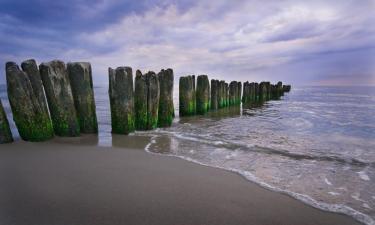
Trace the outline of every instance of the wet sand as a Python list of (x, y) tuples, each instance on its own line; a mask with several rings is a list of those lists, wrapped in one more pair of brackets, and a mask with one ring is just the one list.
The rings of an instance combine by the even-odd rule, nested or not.
[(113, 225), (121, 224), (192, 225), (218, 224), (229, 225), (253, 224), (266, 225), (282, 224), (286, 225), (359, 224), (348, 216), (325, 212), (306, 205), (288, 196), (264, 189), (231, 172), (202, 166), (175, 158), (150, 154), (141, 149), (110, 148), (91, 146), (73, 145), (55, 141), (43, 143), (27, 143), (20, 141), (12, 144), (0, 145), (0, 224), (9, 225)]

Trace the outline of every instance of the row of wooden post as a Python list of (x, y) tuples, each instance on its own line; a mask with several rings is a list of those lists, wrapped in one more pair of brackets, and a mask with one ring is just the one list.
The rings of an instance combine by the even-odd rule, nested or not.
[[(8, 97), (14, 120), (21, 138), (27, 141), (44, 141), (50, 139), (55, 135), (62, 136), (78, 136), (82, 133), (98, 133), (98, 127), (95, 109), (95, 104), (93, 88), (91, 67), (90, 63), (80, 62), (67, 63), (67, 67), (64, 62), (57, 60), (41, 64), (38, 66), (35, 60), (31, 59), (21, 63), (21, 69), (16, 63), (12, 62), (6, 63), (6, 76)], [(6, 118), (3, 123), (7, 127), (5, 136), (12, 137), (7, 119)], [(5, 142), (12, 142), (13, 138), (6, 138)]]
[[(98, 127), (92, 77), (91, 63), (83, 62), (66, 63), (56, 60), (38, 65), (34, 59), (21, 62), (21, 68), (14, 62), (6, 62), (6, 76), (8, 97), (15, 123), (21, 138), (26, 141), (36, 142), (51, 139), (54, 135), (72, 137), (78, 136), (82, 133), (98, 133)], [(140, 71), (136, 71), (135, 90), (133, 88), (133, 76), (131, 67), (119, 67), (115, 69), (109, 68), (109, 94), (111, 110), (112, 133), (127, 134), (136, 130), (147, 130), (159, 127), (171, 126), (174, 115), (173, 96), (173, 85), (174, 77), (172, 69), (162, 70), (157, 74), (150, 72), (143, 75)], [(13, 141), (11, 130), (3, 107), (0, 100), (0, 143), (8, 143)]]
[(109, 68), (109, 92), (111, 112), (112, 128), (112, 132), (118, 134), (128, 134), (137, 130), (150, 130), (159, 127), (166, 127), (171, 126), (174, 116), (173, 93), (173, 85), (174, 77), (172, 69), (162, 70), (157, 74), (151, 71), (145, 74), (138, 70), (136, 71), (135, 84), (133, 89), (133, 79), (132, 68), (128, 67), (119, 67), (115, 69)]
[(292, 86), (288, 85), (283, 85), (281, 81), (280, 81), (276, 84), (272, 84), (269, 82), (263, 82), (259, 83), (253, 82), (252, 83), (246, 82), (244, 84), (243, 90), (242, 103), (247, 104), (262, 102), (274, 99), (278, 99), (282, 96), (283, 96), (285, 92), (289, 92)]
[[(92, 71), (90, 63), (84, 62), (75, 62), (66, 64), (62, 61), (56, 60), (46, 63), (42, 63), (38, 66), (35, 60), (31, 59), (21, 63), (21, 68), (14, 62), (6, 62), (6, 75), (8, 96), (15, 123), (22, 139), (28, 141), (44, 141), (50, 139), (55, 135), (72, 137), (78, 136), (82, 133), (97, 133), (98, 129), (92, 77)], [(138, 70), (136, 71), (134, 84), (132, 67), (119, 67), (115, 69), (109, 68), (109, 95), (111, 115), (112, 132), (119, 134), (128, 134), (137, 130), (150, 130), (159, 127), (166, 127), (171, 126), (174, 117), (173, 92), (174, 75), (172, 69), (162, 70), (157, 74), (151, 71), (145, 74)], [(290, 91), (290, 85), (284, 85), (280, 82), (273, 86), (270, 82), (253, 83), (245, 82), (243, 88), (243, 94), (241, 96), (242, 82), (233, 81), (228, 84), (223, 80), (212, 79), (210, 83), (207, 75), (199, 75), (195, 82), (195, 75), (180, 77), (179, 86), (179, 112), (181, 116), (186, 116), (206, 113), (210, 110), (215, 110), (242, 103), (248, 103), (278, 98), (285, 92)], [(13, 141), (5, 111), (0, 100), (0, 143), (7, 143)]]
[(241, 82), (233, 81), (229, 84), (222, 80), (221, 81), (213, 79), (211, 81), (211, 86), (207, 75), (201, 75), (197, 76), (197, 81), (195, 86), (195, 75), (189, 75), (191, 76), (180, 77), (179, 86), (179, 112), (180, 116), (198, 115), (202, 115), (206, 113), (210, 110), (215, 110), (233, 105), (237, 105), (241, 104)]

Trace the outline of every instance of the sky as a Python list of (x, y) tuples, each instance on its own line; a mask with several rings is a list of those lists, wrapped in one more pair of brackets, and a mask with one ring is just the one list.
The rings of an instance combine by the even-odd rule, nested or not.
[(108, 67), (128, 66), (146, 72), (150, 70), (157, 72), (164, 68), (173, 68), (176, 77), (192, 74), (208, 74), (209, 78), (246, 81), (281, 81), (295, 85), (375, 85), (375, 0), (266, 0), (234, 0), (230, 1), (216, 0), (191, 1), (187, 0), (141, 0), (137, 1), (119, 0), (66, 0), (62, 1), (42, 0), (0, 0), (0, 84), (5, 82), (5, 63), (10, 60), (19, 63), (32, 57), (39, 63), (59, 59), (66, 62), (79, 61), (90, 61), (93, 69), (94, 84), (108, 83)]

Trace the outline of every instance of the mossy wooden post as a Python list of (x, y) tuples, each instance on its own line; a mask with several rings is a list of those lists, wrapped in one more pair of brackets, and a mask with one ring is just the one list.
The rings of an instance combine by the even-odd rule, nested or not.
[(0, 144), (10, 143), (13, 142), (13, 139), (11, 131), (7, 117), (1, 101), (0, 99)]
[(157, 76), (155, 72), (151, 71), (145, 74), (146, 78), (146, 83), (148, 88), (147, 103), (147, 130), (149, 130), (157, 128), (158, 122), (158, 111), (159, 107), (160, 89), (159, 81)]
[(283, 85), (283, 92), (290, 92), (291, 88), (291, 85)]
[(37, 63), (34, 59), (30, 59), (21, 63), (21, 67), (22, 69), (26, 74), (30, 81), (31, 85), (40, 105), (41, 105), (42, 109), (44, 115), (49, 118), (50, 123), (53, 123), (52, 122), (49, 117), (49, 113), (48, 106), (44, 90), (43, 85)]
[(267, 92), (266, 97), (267, 95), (267, 100), (270, 100), (271, 98), (271, 86), (270, 82), (266, 82), (266, 90)]
[(283, 90), (282, 86), (283, 86), (281, 81), (279, 81), (276, 86), (277, 88), (278, 96), (282, 96), (283, 94)]
[(179, 84), (179, 112), (180, 116), (186, 116), (195, 115), (196, 111), (196, 105), (195, 100), (196, 102), (195, 95), (195, 78), (192, 77), (194, 76), (186, 76), (184, 77), (180, 77)]
[(218, 101), (219, 93), (219, 81), (217, 80), (212, 79), (211, 82), (211, 103), (210, 108), (213, 110), (217, 110), (219, 107)]
[(23, 140), (36, 142), (48, 140), (54, 136), (52, 123), (45, 104), (45, 100), (42, 102), (39, 101), (39, 94), (37, 89), (34, 89), (29, 77), (33, 76), (34, 81), (41, 77), (37, 68), (27, 69), (28, 73), (21, 71), (17, 64), (13, 62), (8, 62), (6, 65), (6, 75), (8, 96), (13, 115), (13, 118), (18, 129), (20, 135)]
[(253, 82), (249, 84), (249, 101), (251, 102), (255, 102), (256, 100), (256, 86), (254, 82)]
[(81, 133), (98, 133), (98, 128), (96, 112), (96, 107), (95, 103), (93, 86), (92, 75), (92, 71), (90, 63), (86, 62), (74, 62), (72, 63), (68, 63), (67, 67), (74, 101), (78, 120), (80, 125), (80, 129)]
[(159, 108), (158, 115), (158, 127), (168, 127), (172, 125), (172, 123), (174, 116), (173, 92), (174, 77), (173, 70), (169, 68), (169, 69), (165, 70), (161, 70), (158, 75), (160, 90)]
[(249, 90), (248, 87), (249, 83), (250, 82), (246, 81), (243, 86), (243, 92), (242, 99), (242, 103), (247, 103), (248, 101), (248, 94), (249, 96), (248, 92)]
[(261, 82), (259, 85), (259, 101), (262, 101), (263, 102), (267, 100), (267, 91), (266, 82)]
[(254, 84), (254, 101), (258, 101), (259, 99), (259, 85), (256, 81)]
[(51, 116), (53, 127), (56, 135), (61, 136), (65, 136), (72, 137), (80, 135), (80, 128), (76, 112), (70, 83), (69, 78), (66, 67), (64, 62), (57, 60), (46, 63), (42, 63), (40, 66), (40, 71), (44, 87)]
[(208, 112), (210, 103), (210, 87), (208, 77), (207, 75), (199, 75), (197, 78), (196, 100), (196, 113), (202, 115)]
[(236, 94), (237, 82), (235, 81), (231, 81), (229, 85), (229, 105), (234, 105), (236, 101), (236, 97), (237, 93)]
[(135, 83), (135, 93), (134, 97), (135, 111), (135, 126), (136, 130), (146, 130), (147, 128), (147, 98), (148, 88), (146, 82), (146, 76), (142, 75), (141, 71), (137, 70), (136, 72)]
[(241, 82), (237, 82), (237, 99), (236, 104), (239, 105), (241, 104), (242, 90), (242, 84)]
[(225, 83), (225, 107), (228, 107), (229, 105), (229, 84), (227, 83)]
[(133, 82), (132, 71), (131, 67), (119, 67), (115, 69), (109, 68), (109, 95), (110, 101), (111, 115), (112, 133), (121, 134), (128, 134), (134, 131), (135, 129), (134, 104)]

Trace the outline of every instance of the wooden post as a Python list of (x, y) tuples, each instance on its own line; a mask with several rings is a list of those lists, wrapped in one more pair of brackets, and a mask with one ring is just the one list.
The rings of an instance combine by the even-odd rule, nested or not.
[(146, 130), (147, 128), (147, 123), (148, 119), (147, 117), (148, 113), (147, 108), (148, 103), (147, 105), (148, 88), (146, 82), (146, 76), (142, 74), (140, 70), (136, 70), (135, 85), (135, 94), (134, 98), (135, 104), (135, 128), (138, 130)]
[(202, 115), (208, 112), (209, 108), (210, 94), (210, 89), (208, 77), (207, 75), (199, 75), (197, 78), (196, 100), (196, 113)]
[(4, 109), (2, 103), (0, 99), (0, 144), (3, 144), (13, 142), (13, 139), (12, 134), (10, 129), (8, 120)]
[(129, 134), (135, 130), (134, 105), (133, 81), (132, 74), (132, 69), (129, 67), (119, 67), (115, 69), (109, 68), (109, 93), (111, 112), (112, 133), (121, 134)]
[(211, 82), (211, 109), (216, 110), (219, 108), (219, 81), (217, 80), (212, 79)]
[[(17, 64), (13, 62), (6, 63), (6, 71), (7, 89), (9, 101), (12, 111), (14, 120), (22, 140), (35, 142), (48, 140), (54, 136), (52, 124), (44, 98), (41, 103), (40, 92), (38, 91), (42, 91), (44, 96), (43, 88), (37, 89), (37, 80), (41, 83), (40, 74), (34, 60), (35, 66), (30, 62), (27, 69), (28, 73), (21, 71)], [(33, 77), (34, 89), (29, 77)]]
[(77, 119), (76, 109), (75, 109), (72, 91), (70, 84), (69, 78), (66, 67), (64, 62), (56, 60), (46, 63), (42, 63), (40, 66), (40, 71), (48, 103), (53, 125), (54, 130), (56, 135), (61, 136), (70, 136), (72, 137), (80, 135), (80, 128), (79, 123)]
[(151, 71), (149, 71), (149, 72), (145, 74), (146, 78), (146, 82), (148, 90), (147, 93), (147, 125), (146, 129), (149, 130), (157, 128), (158, 122), (158, 113), (159, 105), (160, 91), (159, 80), (155, 72)]
[(184, 77), (180, 77), (179, 84), (179, 112), (180, 116), (186, 116), (195, 115), (196, 111), (196, 105), (195, 100), (196, 102), (195, 96), (196, 98), (195, 91), (195, 76), (186, 76)]
[(168, 127), (172, 125), (172, 123), (174, 116), (173, 92), (174, 77), (172, 69), (166, 69), (168, 70), (163, 70), (158, 74), (160, 89), (159, 111), (158, 112), (158, 127)]
[(86, 62), (74, 62), (72, 63), (68, 63), (67, 66), (70, 82), (72, 89), (73, 96), (81, 133), (98, 133), (98, 128), (96, 112), (96, 108), (94, 94), (92, 76), (92, 71), (90, 63)]

